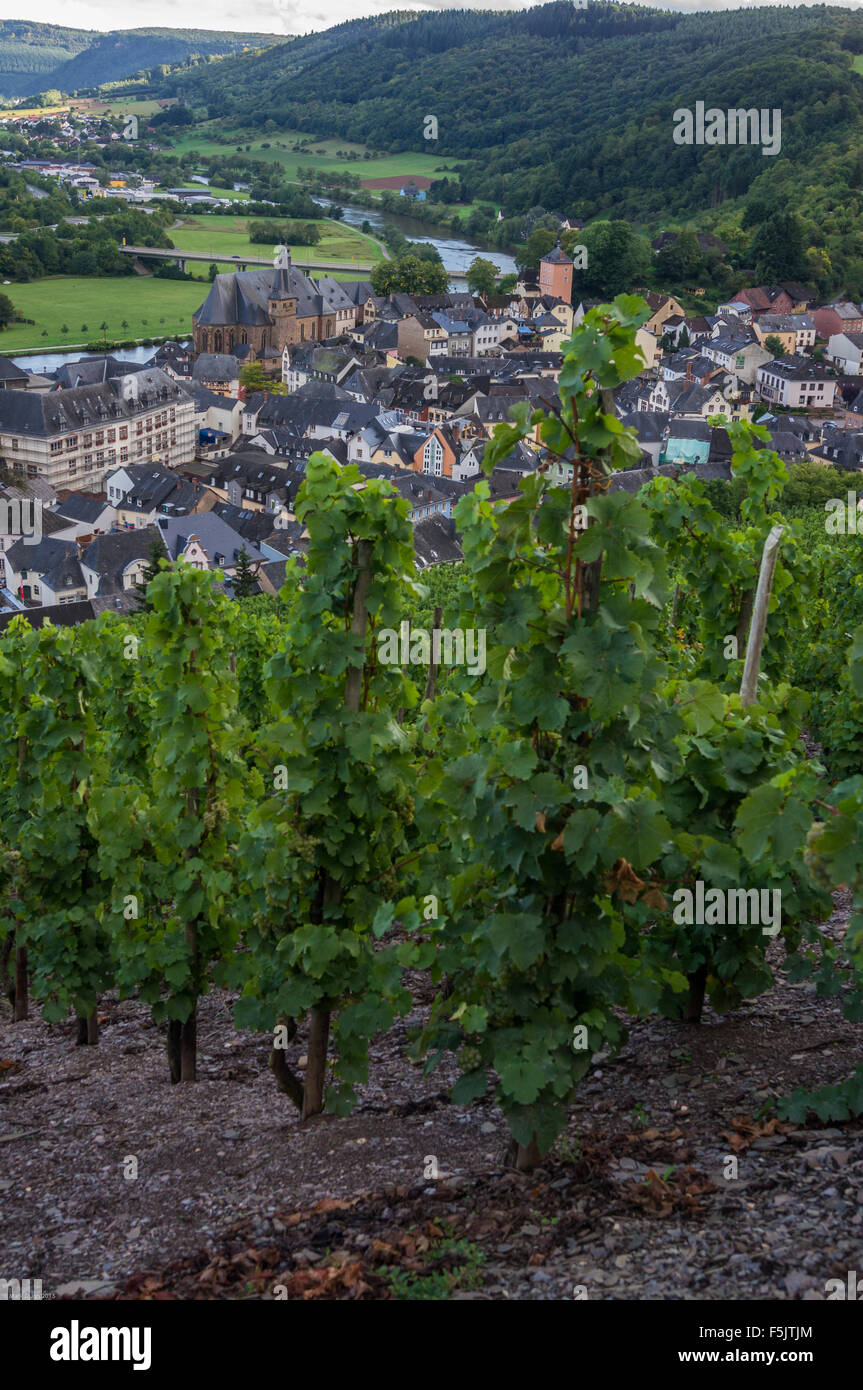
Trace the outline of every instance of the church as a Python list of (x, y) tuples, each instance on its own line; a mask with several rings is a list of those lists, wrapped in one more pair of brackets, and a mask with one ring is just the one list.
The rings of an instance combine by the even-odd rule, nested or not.
[(281, 356), (285, 346), (319, 341), (351, 331), (356, 323), (357, 307), (348, 293), (331, 276), (315, 281), (292, 266), (288, 248), (278, 247), (273, 270), (266, 268), (217, 274), (207, 299), (193, 316), (194, 353), (235, 353), (238, 348), (248, 346), (248, 353), (239, 354), (251, 360)]

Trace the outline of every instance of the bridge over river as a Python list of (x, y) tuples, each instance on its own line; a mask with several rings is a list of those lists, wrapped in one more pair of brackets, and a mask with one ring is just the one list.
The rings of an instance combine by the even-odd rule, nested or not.
[[(229, 256), (176, 249), (163, 249), (141, 246), (122, 245), (117, 249), (123, 254), (135, 257), (164, 260), (174, 260), (184, 272), (188, 261), (224, 264), (229, 264), (235, 269), (244, 271), (251, 266), (273, 266), (272, 254), (268, 256), (255, 256), (247, 254)], [(292, 264), (302, 270), (322, 273), (349, 272), (361, 277), (369, 276), (374, 263), (351, 261), (340, 262), (292, 257)], [(466, 271), (448, 271), (450, 279), (466, 279)]]

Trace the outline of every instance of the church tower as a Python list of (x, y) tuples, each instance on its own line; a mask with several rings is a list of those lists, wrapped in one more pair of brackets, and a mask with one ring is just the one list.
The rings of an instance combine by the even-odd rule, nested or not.
[(291, 272), (290, 255), (286, 247), (280, 247), (272, 282), (268, 291), (267, 310), (272, 326), (270, 340), (273, 347), (283, 350), (286, 345), (293, 344), (297, 337), (297, 296), (291, 285)]
[(539, 295), (549, 295), (563, 300), (570, 305), (572, 301), (573, 277), (573, 261), (561, 250), (559, 241), (555, 248), (541, 259), (539, 271)]

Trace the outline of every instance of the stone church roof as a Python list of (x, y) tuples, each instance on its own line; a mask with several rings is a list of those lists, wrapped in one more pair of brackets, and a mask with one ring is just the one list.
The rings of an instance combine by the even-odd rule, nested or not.
[(272, 298), (295, 298), (297, 302), (297, 317), (304, 318), (335, 312), (327, 297), (321, 294), (314, 281), (293, 267), (274, 270), (264, 268), (242, 272), (224, 272), (216, 275), (207, 299), (194, 317), (197, 326), (264, 326), (269, 323), (268, 300)]

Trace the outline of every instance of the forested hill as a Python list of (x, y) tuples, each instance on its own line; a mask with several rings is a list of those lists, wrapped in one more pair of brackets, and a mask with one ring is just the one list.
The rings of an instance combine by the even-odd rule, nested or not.
[[(385, 17), (391, 22), (340, 26), (337, 51), (324, 53), (325, 35), (295, 40), (259, 55), (223, 61), (167, 80), (170, 90), (252, 128), (273, 120), (283, 127), (354, 139), (388, 150), (430, 149), (422, 137), (426, 114), (438, 115), (440, 155), (478, 160), (471, 181), (476, 194), (518, 211), (540, 204), (592, 216), (605, 211), (640, 220), (687, 216), (752, 191), (772, 198), (779, 190), (811, 188), (811, 203), (826, 179), (859, 188), (857, 152), (863, 137), (863, 78), (854, 71), (855, 56), (863, 51), (863, 14), (834, 7), (769, 7), (696, 14), (667, 13), (629, 5), (594, 3), (581, 10), (566, 1), (515, 13), (453, 11)], [(760, 148), (681, 146), (672, 142), (673, 111), (702, 101), (708, 106), (782, 109), (781, 154), (765, 158)]]
[(219, 32), (206, 30), (145, 28), (104, 33), (22, 21), (0, 21), (0, 97), (30, 96), (54, 88), (66, 93), (121, 79), (143, 69), (184, 62), (191, 55), (226, 55), (279, 42), (277, 36)]

